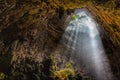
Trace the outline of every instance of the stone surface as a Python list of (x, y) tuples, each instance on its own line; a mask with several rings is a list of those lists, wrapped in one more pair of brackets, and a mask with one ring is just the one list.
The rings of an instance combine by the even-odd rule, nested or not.
[[(102, 39), (106, 52), (110, 61), (111, 66), (114, 73), (118, 78), (120, 74), (120, 59), (119, 61), (120, 55), (120, 13), (118, 0), (115, 1), (114, 3), (109, 1), (104, 3), (102, 2), (97, 2), (101, 4), (96, 5), (93, 1), (93, 3), (88, 1), (86, 2), (85, 0), (81, 1), (77, 0), (70, 0), (72, 1), (67, 0), (63, 1), (57, 0), (8, 0), (0, 0), (0, 52), (1, 58), (0, 56), (1, 61), (7, 60), (2, 57), (6, 54), (10, 60), (6, 63), (1, 65), (2, 61), (0, 64), (0, 66), (8, 65), (12, 63), (13, 61), (17, 61), (18, 63), (26, 58), (29, 58), (40, 62), (46, 57), (51, 56), (52, 53), (54, 56), (54, 50), (55, 50), (68, 23), (70, 19), (70, 17), (74, 11), (74, 9), (79, 8), (85, 7), (86, 8), (90, 11), (93, 16), (93, 17), (99, 25)], [(6, 68), (3, 71), (3, 68), (0, 68), (0, 71), (5, 72)]]

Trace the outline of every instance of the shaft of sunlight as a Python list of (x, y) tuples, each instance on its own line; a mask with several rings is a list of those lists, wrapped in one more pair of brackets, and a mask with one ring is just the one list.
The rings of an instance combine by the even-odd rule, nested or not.
[(98, 29), (98, 25), (97, 24), (93, 19), (89, 12), (87, 10), (83, 9), (80, 9), (76, 11), (74, 17), (73, 15), (73, 19), (70, 22), (67, 28), (66, 29), (62, 39), (62, 44), (63, 42), (66, 47), (67, 47), (66, 52), (66, 54), (68, 50), (71, 49), (71, 55), (70, 57), (76, 61), (78, 65), (80, 62), (80, 65), (84, 65), (84, 67), (83, 67), (86, 71), (86, 72), (92, 76), (93, 76), (97, 79), (95, 80), (113, 80), (111, 71), (110, 70), (109, 64), (106, 56), (103, 47), (99, 33)]

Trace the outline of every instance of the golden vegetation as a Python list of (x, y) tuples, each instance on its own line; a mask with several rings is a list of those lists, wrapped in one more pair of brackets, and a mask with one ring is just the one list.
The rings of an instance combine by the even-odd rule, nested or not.
[(0, 72), (0, 80), (4, 80), (6, 76), (4, 73)]
[[(108, 34), (115, 45), (120, 46), (120, 9), (116, 9), (115, 6), (116, 6), (115, 1), (115, 0), (106, 1), (106, 3), (103, 2), (102, 4), (97, 4), (93, 1), (95, 0), (88, 0), (90, 1), (82, 0), (74, 0), (76, 1), (72, 0), (63, 0), (65, 1), (59, 0), (55, 0), (57, 1), (53, 1), (51, 4), (55, 7), (53, 8), (57, 8), (61, 6), (66, 10), (69, 9), (81, 8), (85, 7), (89, 9), (92, 14), (93, 12), (93, 17), (97, 18), (95, 19), (98, 20), (98, 24), (100, 24), (100, 25)], [(51, 1), (53, 0), (48, 0)]]
[[(107, 32), (107, 36), (109, 36), (112, 41), (116, 46), (120, 46), (120, 10), (119, 9), (115, 9), (114, 5), (115, 6), (116, 5), (112, 2), (108, 2), (108, 3), (100, 5), (91, 4), (87, 6), (86, 6), (92, 14), (94, 18), (97, 22), (101, 28), (102, 28)], [(109, 3), (111, 4), (108, 4)]]
[(69, 80), (70, 75), (71, 76), (75, 76), (75, 72), (73, 67), (72, 64), (68, 63), (67, 63), (65, 67), (65, 68), (62, 69), (54, 72), (54, 76), (58, 78), (60, 79), (58, 80)]
[[(10, 10), (9, 8), (8, 11), (6, 6), (6, 10), (2, 12), (0, 16), (4, 16), (10, 18), (12, 19), (8, 19), (6, 18), (5, 20), (3, 19), (5, 23), (3, 24), (5, 25), (0, 25), (1, 26), (8, 26), (15, 25), (21, 28), (24, 28), (33, 24), (40, 23), (47, 23), (46, 19), (56, 14), (56, 9), (58, 9), (62, 7), (65, 10), (71, 9), (80, 8), (84, 7), (89, 8), (91, 13), (95, 13), (92, 15), (96, 16), (100, 16), (99, 17), (104, 24), (101, 25), (109, 34), (114, 43), (120, 45), (120, 9), (115, 9), (116, 3), (115, 5), (115, 0), (106, 1), (106, 3), (102, 2), (104, 3), (95, 5), (97, 4), (94, 2), (98, 0), (93, 1), (95, 0), (44, 0), (32, 0), (32, 2), (26, 1), (20, 1), (18, 0), (13, 2), (13, 5), (17, 4), (23, 4), (15, 8), (15, 5), (13, 9), (10, 6)], [(10, 2), (8, 1), (4, 3), (6, 5), (7, 2)], [(92, 6), (94, 8), (92, 8), (88, 6)], [(104, 26), (105, 25), (107, 26)]]
[(68, 68), (66, 68), (59, 71), (56, 71), (55, 74), (55, 76), (59, 78), (61, 80), (66, 80), (64, 79), (68, 80), (68, 77), (74, 75), (75, 74), (74, 71)]

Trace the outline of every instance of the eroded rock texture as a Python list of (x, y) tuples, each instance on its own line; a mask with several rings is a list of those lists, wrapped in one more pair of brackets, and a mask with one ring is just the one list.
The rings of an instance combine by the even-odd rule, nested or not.
[(106, 0), (102, 1), (98, 0), (93, 1), (87, 1), (86, 3), (86, 0), (81, 1), (77, 0), (67, 0), (63, 1), (57, 0), (0, 0), (0, 72), (2, 72), (8, 75), (11, 71), (11, 67), (10, 67), (13, 62), (19, 63), (27, 58), (40, 62), (41, 62), (45, 59), (53, 54), (66, 27), (70, 19), (70, 17), (74, 11), (74, 9), (79, 8), (85, 7), (86, 8), (90, 11), (93, 16), (93, 17), (100, 26), (101, 31), (101, 35), (106, 52), (110, 61), (111, 67), (114, 73), (118, 78), (120, 74), (120, 58), (120, 29), (120, 21), (119, 0), (111, 1), (111, 2)]

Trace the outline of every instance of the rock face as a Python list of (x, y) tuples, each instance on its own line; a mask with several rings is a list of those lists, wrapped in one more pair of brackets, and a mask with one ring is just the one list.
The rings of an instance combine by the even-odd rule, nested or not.
[[(57, 27), (56, 28), (55, 24), (59, 24), (57, 23), (59, 22), (52, 19), (54, 15), (54, 18), (61, 20), (62, 19), (56, 18), (60, 16), (56, 15), (55, 14), (55, 9), (53, 12), (51, 8), (52, 6), (47, 7), (47, 4), (49, 4), (49, 1), (48, 3), (43, 1), (31, 1), (27, 0), (25, 1), (17, 1), (15, 2), (13, 7), (10, 7), (10, 10), (4, 10), (7, 11), (0, 14), (4, 14), (0, 17), (4, 20), (1, 21), (3, 21), (1, 25), (2, 30), (1, 33), (1, 37), (5, 46), (4, 44), (3, 48), (9, 47), (8, 46), (12, 48), (14, 54), (20, 57), (16, 57), (16, 59), (28, 57), (33, 57), (37, 59), (36, 56), (38, 55), (43, 56), (45, 52), (46, 53), (51, 52), (52, 48), (54, 47), (54, 43), (57, 42), (56, 40), (59, 36), (57, 32), (61, 33), (62, 29), (59, 29), (60, 25)], [(4, 54), (7, 52), (1, 52)], [(58, 8), (58, 12), (60, 12), (59, 10)], [(54, 21), (54, 26), (53, 24)], [(55, 29), (57, 28), (58, 30)], [(40, 59), (43, 57), (39, 58)], [(7, 51), (6, 49), (5, 51)], [(62, 21), (61, 22), (62, 24)], [(39, 53), (41, 54), (38, 54)]]
[(57, 1), (51, 0), (2, 0), (4, 1), (0, 1), (0, 72), (10, 75), (9, 72), (11, 73), (11, 68), (10, 66), (15, 63), (19, 63), (22, 61), (26, 60), (26, 58), (28, 58), (35, 61), (40, 62), (54, 54), (54, 50), (55, 50), (68, 23), (70, 19), (70, 17), (76, 8), (86, 7), (91, 13), (96, 21), (100, 26), (100, 30), (103, 43), (104, 46), (107, 54), (110, 61), (111, 67), (115, 75), (120, 79), (119, 75), (120, 75), (119, 65), (120, 63), (119, 59), (120, 57), (119, 52), (120, 54), (120, 18), (119, 5), (119, 1), (115, 0), (115, 6), (109, 8), (110, 4), (109, 6), (106, 2), (113, 3), (106, 0), (105, 4), (97, 0), (94, 1), (105, 5), (97, 5), (93, 2), (95, 4), (92, 4), (92, 1), (85, 3), (87, 2), (77, 0), (73, 1), (69, 1), (65, 0), (66, 1), (55, 0)]

